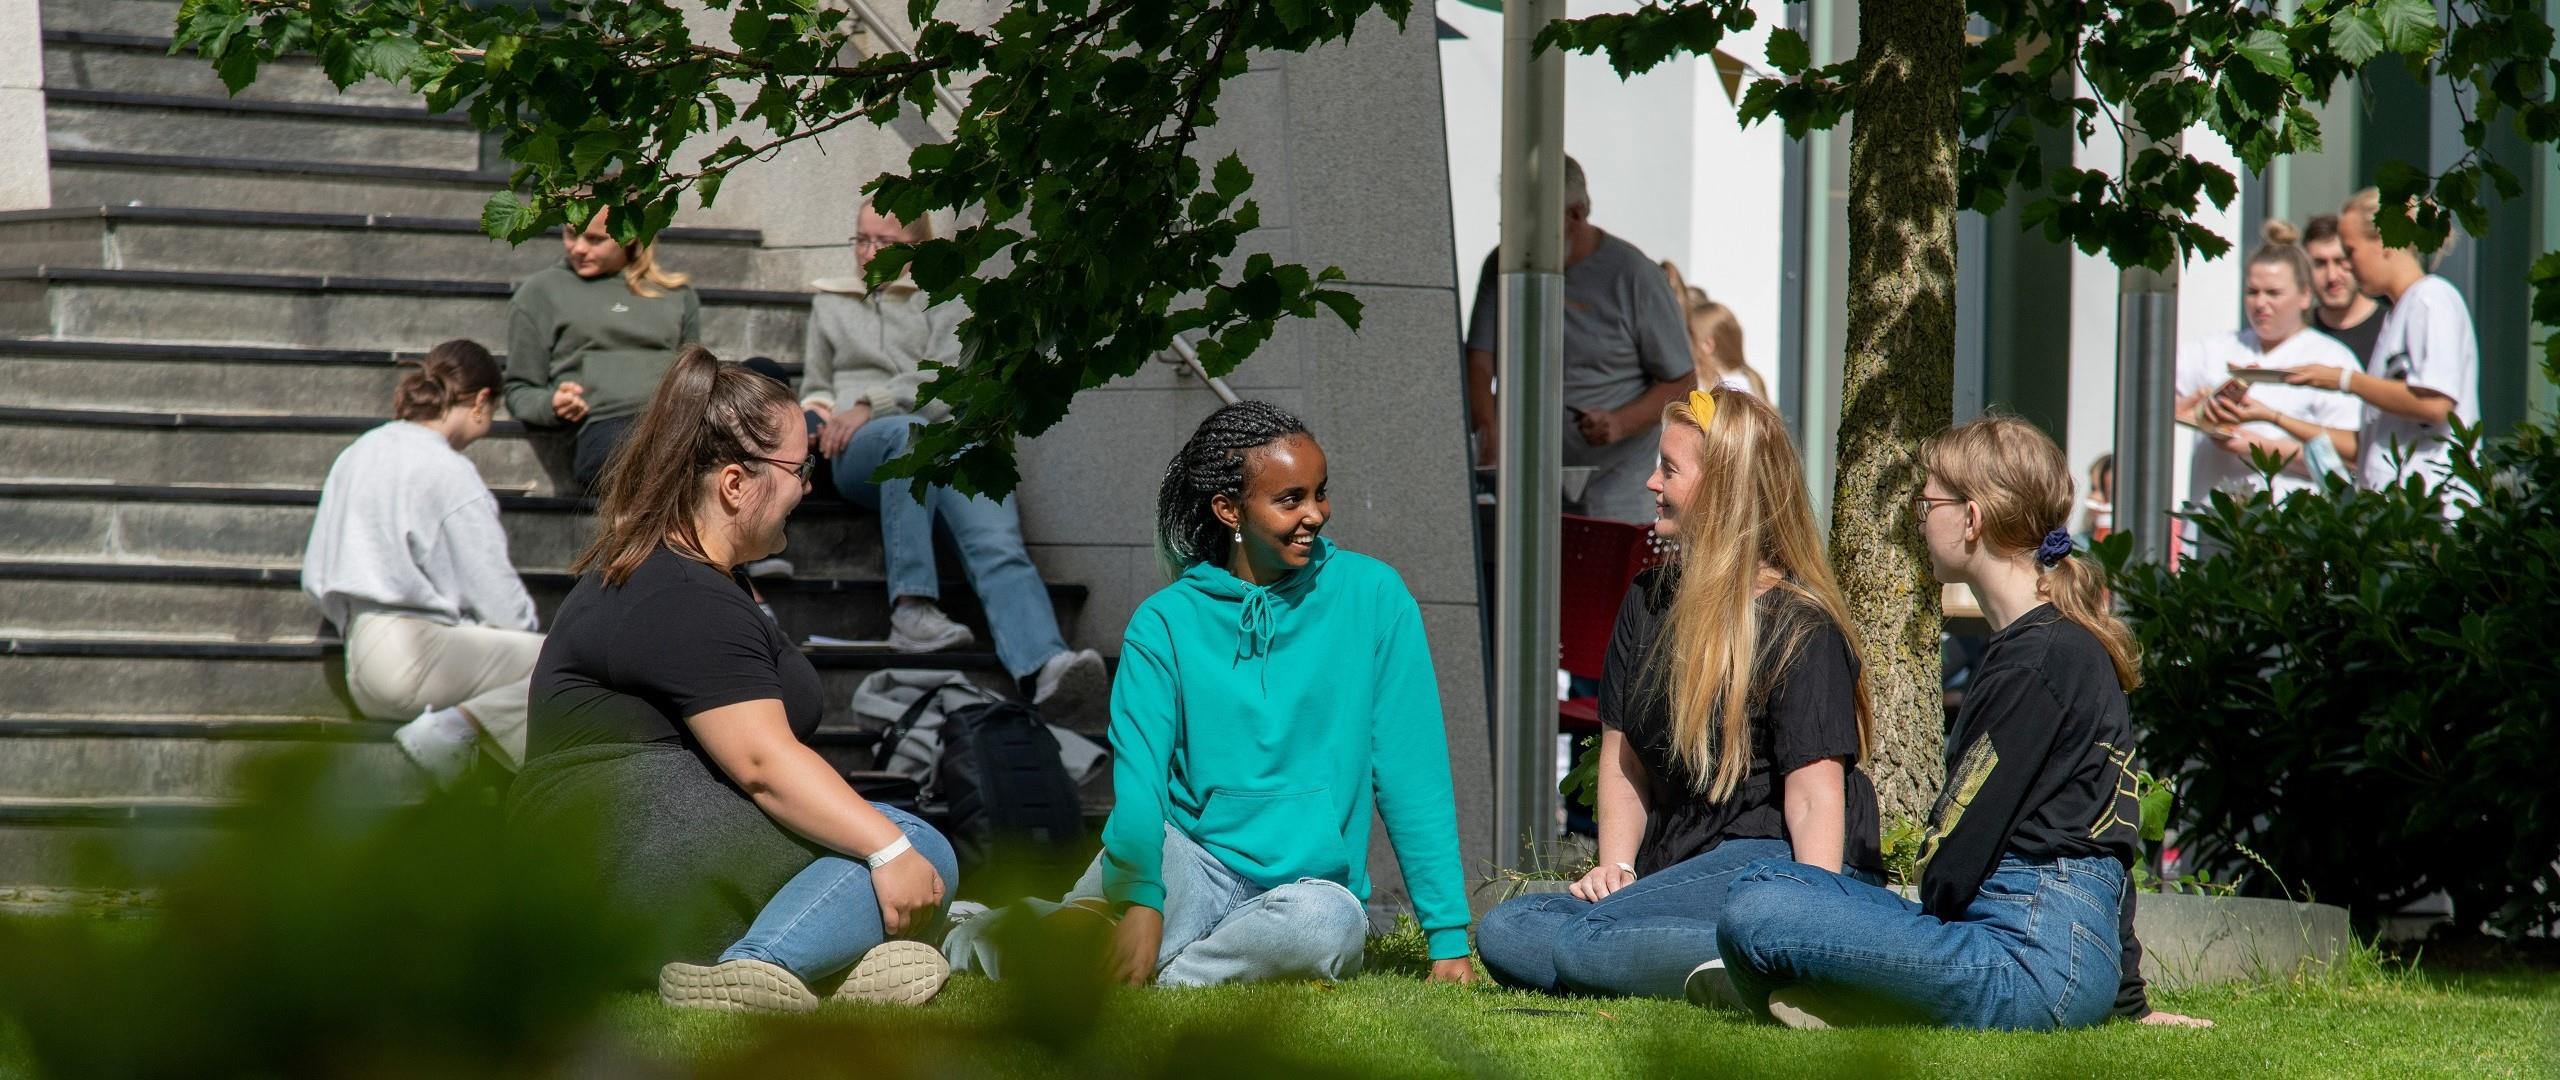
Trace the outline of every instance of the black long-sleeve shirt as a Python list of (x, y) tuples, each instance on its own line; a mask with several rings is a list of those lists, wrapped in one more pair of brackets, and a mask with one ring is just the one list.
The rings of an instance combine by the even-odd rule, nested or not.
[[(1959, 920), (2004, 853), (2032, 859), (2112, 857), (2129, 869), (2139, 854), (2139, 804), (2130, 773), (2131, 734), (2126, 700), (2105, 647), (2093, 635), (2046, 604), (2027, 612), (1992, 637), (1947, 743), (1946, 782), (1930, 815), (1920, 862), (1920, 898), (1926, 913), (1946, 921)], [(2116, 1012), (2137, 1017), (2148, 1010), (2139, 971), (2141, 951), (2132, 929), (2134, 906), (2129, 896), (2119, 909), (2123, 969)]]

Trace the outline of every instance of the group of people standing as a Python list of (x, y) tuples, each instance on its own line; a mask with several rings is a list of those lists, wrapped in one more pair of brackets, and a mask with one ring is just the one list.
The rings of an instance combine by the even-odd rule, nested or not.
[[(2201, 504), (2216, 490), (2241, 498), (2264, 489), (2278, 498), (2322, 487), (2328, 475), (2375, 490), (2413, 480), (2435, 487), (2455, 513), (2462, 493), (2449, 483), (2452, 422), (2478, 423), (2478, 345), (2470, 313), (2458, 289), (2413, 248), (2387, 246), (2380, 237), (2378, 191), (2365, 188), (2334, 214), (2314, 217), (2300, 234), (2284, 221), (2269, 221), (2245, 264), (2245, 328), (2188, 340), (2180, 350), (2176, 408), (2180, 419), (2196, 429), (2189, 498)], [(2257, 455), (2272, 455), (2282, 466), (2271, 477), (2258, 472)]]

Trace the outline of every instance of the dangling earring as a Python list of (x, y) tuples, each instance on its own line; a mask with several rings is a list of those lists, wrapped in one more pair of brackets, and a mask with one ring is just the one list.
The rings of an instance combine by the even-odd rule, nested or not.
[(1234, 535), (1236, 543), (1240, 545), (1244, 539), (1240, 529), (1238, 529)]

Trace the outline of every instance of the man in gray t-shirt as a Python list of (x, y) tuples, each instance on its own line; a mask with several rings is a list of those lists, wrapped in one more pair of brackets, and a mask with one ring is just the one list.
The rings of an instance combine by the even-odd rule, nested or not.
[[(1564, 465), (1596, 468), (1579, 504), (1566, 507), (1591, 516), (1640, 523), (1654, 520), (1652, 497), (1645, 486), (1659, 452), (1659, 425), (1662, 408), (1694, 386), (1694, 368), (1681, 309), (1660, 267), (1632, 245), (1590, 224), (1587, 186), (1579, 163), (1567, 158), (1563, 401), (1568, 411), (1562, 435)], [(1499, 305), (1496, 260), (1489, 254), (1481, 272), (1466, 342), (1469, 413), (1479, 437), (1478, 465), (1493, 465), (1498, 434), (1492, 393)]]

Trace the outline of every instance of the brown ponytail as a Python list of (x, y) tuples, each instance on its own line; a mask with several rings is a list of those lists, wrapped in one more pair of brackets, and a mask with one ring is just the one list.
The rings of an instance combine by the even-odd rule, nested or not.
[(702, 549), (696, 513), (704, 480), (727, 464), (742, 464), (754, 468), (781, 468), (763, 460), (781, 446), (786, 411), (797, 409), (787, 386), (735, 364), (725, 364), (699, 345), (688, 345), (679, 353), (639, 420), (614, 453), (605, 468), (597, 537), (573, 565), (573, 572), (600, 571), (607, 585), (622, 585), (661, 543), (698, 558)]
[(432, 348), (420, 360), (400, 362), (405, 370), (395, 388), (391, 412), (395, 419), (420, 422), (435, 420), (455, 405), (469, 402), (485, 389), (495, 395), (502, 383), (502, 372), (489, 350), (468, 339), (451, 339)]
[[(1944, 431), (1926, 442), (1920, 455), (1925, 469), (1955, 496), (1976, 503), (1982, 514), (1982, 540), (1998, 554), (2036, 553), (2053, 531), (2065, 528), (2073, 503), (2072, 477), (2062, 450), (2036, 426), (2013, 416), (1987, 416)], [(2129, 691), (2139, 684), (2138, 651), (2131, 634), (2108, 608), (2103, 570), (2088, 558), (2066, 551), (2039, 576), (2038, 593), (2060, 613), (2095, 636), (2108, 653), (2121, 688)]]

